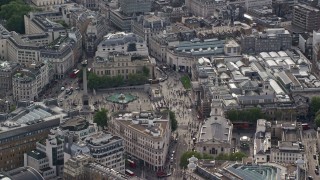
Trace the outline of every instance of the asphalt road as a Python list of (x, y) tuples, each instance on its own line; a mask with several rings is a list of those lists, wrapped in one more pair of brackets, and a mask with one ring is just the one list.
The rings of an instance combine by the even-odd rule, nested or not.
[[(305, 146), (306, 163), (308, 171), (307, 170), (308, 174), (307, 176), (312, 176), (314, 180), (315, 179), (320, 179), (320, 176), (315, 173), (316, 166), (318, 166), (318, 157), (319, 159), (317, 148), (317, 141), (316, 134), (315, 130), (311, 129), (309, 130), (303, 131), (303, 139), (302, 141)], [(314, 155), (316, 155), (316, 158), (314, 158)]]

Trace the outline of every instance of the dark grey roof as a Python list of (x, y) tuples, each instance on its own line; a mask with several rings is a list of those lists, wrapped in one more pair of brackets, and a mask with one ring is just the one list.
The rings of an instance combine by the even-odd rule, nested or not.
[(4, 173), (9, 178), (15, 180), (44, 180), (43, 176), (37, 171), (34, 168), (30, 167), (21, 167)]
[(36, 150), (33, 150), (29, 152), (28, 151), (27, 155), (33, 157), (33, 158), (38, 160), (42, 159), (46, 157), (46, 154), (40, 151)]

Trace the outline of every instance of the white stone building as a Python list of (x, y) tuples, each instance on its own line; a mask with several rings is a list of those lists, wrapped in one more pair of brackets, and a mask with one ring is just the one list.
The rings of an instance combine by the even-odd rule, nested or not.
[(132, 55), (136, 54), (144, 56), (148, 56), (148, 49), (146, 43), (146, 41), (141, 37), (133, 33), (129, 33), (119, 32), (118, 33), (106, 35), (102, 41), (97, 47), (96, 56), (106, 57), (109, 53), (114, 52), (118, 52)]
[(135, 161), (141, 160), (145, 166), (149, 167), (156, 171), (164, 169), (167, 156), (171, 133), (171, 127), (169, 119), (169, 114), (165, 113), (158, 114), (154, 114), (151, 112), (131, 112), (133, 113), (118, 114), (111, 118), (110, 125), (110, 129), (112, 133), (123, 138), (125, 142), (125, 150), (131, 159)]
[(21, 71), (17, 71), (13, 77), (12, 82), (13, 96), (14, 100), (18, 101), (19, 100), (28, 100), (32, 101), (37, 100), (39, 94), (49, 82), (49, 67), (47, 63), (43, 63), (39, 64), (31, 64), (29, 68), (25, 68), (20, 70)]

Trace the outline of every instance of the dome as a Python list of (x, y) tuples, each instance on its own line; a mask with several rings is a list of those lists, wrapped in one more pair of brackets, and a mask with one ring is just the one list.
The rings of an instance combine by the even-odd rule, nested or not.
[(189, 163), (187, 167), (189, 168), (187, 169), (194, 170), (196, 169), (196, 164), (194, 163)]
[(194, 154), (192, 157), (187, 160), (191, 163), (196, 162), (198, 161), (198, 158), (194, 157)]

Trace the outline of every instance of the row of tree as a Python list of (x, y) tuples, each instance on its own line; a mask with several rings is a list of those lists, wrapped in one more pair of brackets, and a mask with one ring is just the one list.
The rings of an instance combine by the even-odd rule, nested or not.
[(226, 118), (233, 122), (242, 121), (246, 122), (250, 122), (254, 123), (255, 122), (259, 119), (261, 119), (266, 118), (265, 114), (263, 114), (260, 108), (250, 108), (252, 109), (241, 110), (237, 110), (233, 109), (226, 112)]
[[(124, 86), (124, 85), (128, 86), (137, 85), (141, 85), (147, 83), (149, 75), (150, 72), (148, 68), (144, 66), (141, 72), (138, 72), (134, 74), (129, 74), (126, 80), (125, 80), (123, 76), (120, 75), (116, 76), (111, 76), (107, 75), (103, 76), (99, 76), (94, 73), (89, 73), (88, 76), (88, 87), (91, 89), (97, 89), (110, 88)], [(78, 73), (81, 74), (77, 77), (82, 78), (82, 74), (82, 73)]]
[(314, 117), (315, 123), (317, 127), (320, 127), (320, 96), (314, 96), (316, 97), (312, 97), (310, 107), (310, 116), (313, 117)]
[(220, 154), (216, 157), (214, 158), (212, 155), (204, 153), (202, 154), (198, 152), (194, 151), (186, 151), (188, 152), (184, 152), (180, 158), (180, 167), (183, 168), (187, 168), (187, 166), (189, 163), (188, 159), (192, 157), (193, 156), (199, 159), (214, 160), (212, 159), (219, 160), (237, 161), (243, 160), (241, 159), (248, 156), (245, 153), (241, 152), (237, 152), (229, 154)]
[(21, 0), (1, 0), (0, 3), (1, 7), (0, 8), (0, 19), (6, 20), (5, 23), (6, 28), (10, 31), (15, 31), (19, 33), (24, 34), (25, 33), (24, 22), (24, 15), (28, 14), (31, 11), (39, 10), (33, 8)]

